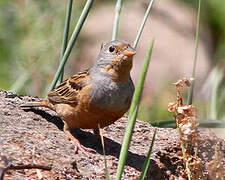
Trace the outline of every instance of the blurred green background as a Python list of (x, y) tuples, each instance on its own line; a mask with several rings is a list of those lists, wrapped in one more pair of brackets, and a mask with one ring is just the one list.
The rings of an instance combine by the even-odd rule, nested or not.
[[(43, 1), (27, 0), (14, 0), (16, 1), (0, 0), (0, 89), (9, 90), (16, 93), (44, 97), (48, 91), (55, 72), (59, 63), (64, 24), (66, 6), (67, 0), (56, 0), (52, 1), (48, 0)], [(219, 0), (205, 0), (202, 2), (201, 23), (201, 28), (207, 30), (206, 37), (209, 36), (210, 42), (209, 54), (210, 58), (210, 67), (205, 79), (204, 85), (198, 86), (204, 94), (202, 98), (196, 98), (195, 102), (198, 106), (199, 116), (214, 119), (225, 120), (225, 115), (224, 111), (225, 107), (224, 75), (225, 45), (225, 1)], [(171, 76), (167, 81), (163, 81), (163, 85), (157, 86), (156, 90), (151, 91), (151, 86), (145, 89), (143, 101), (140, 110), (139, 118), (146, 121), (155, 121), (172, 119), (172, 115), (167, 112), (167, 104), (175, 98), (175, 91), (171, 84), (173, 79), (178, 79), (170, 73), (167, 77)], [(97, 18), (92, 21), (97, 23), (89, 26), (84, 26), (84, 33), (80, 34), (79, 39), (75, 46), (66, 69), (66, 77), (81, 70), (82, 64), (89, 68), (93, 61), (87, 62), (85, 59), (87, 52), (83, 49), (91, 49), (94, 41), (98, 41), (98, 45), (101, 44), (102, 37), (98, 37), (90, 36), (91, 32), (101, 31), (101, 24)], [(88, 22), (90, 18), (95, 16), (99, 9), (106, 7), (114, 8), (116, 1), (99, 1), (95, 2), (90, 14), (86, 21)], [(75, 25), (84, 5), (85, 1), (75, 1), (72, 11), (71, 24), (71, 32)], [(195, 14), (198, 2), (193, 0), (184, 1), (173, 1), (177, 9), (181, 6), (189, 11), (191, 9)], [(132, 15), (143, 18), (146, 6), (146, 1), (125, 1), (124, 5), (130, 8), (135, 6), (131, 3), (139, 3), (143, 11), (134, 11)], [(153, 10), (151, 18), (160, 16), (165, 18), (155, 5)], [(110, 40), (111, 36), (110, 31), (100, 32), (106, 39)], [(105, 21), (110, 23), (111, 30), (113, 19), (104, 14)], [(126, 39), (126, 34), (136, 34), (128, 26), (124, 36)], [(154, 78), (155, 74), (151, 74), (150, 79), (150, 85)], [(96, 46), (93, 51), (98, 51), (100, 47)], [(108, 11), (113, 17), (114, 11)], [(180, 78), (185, 76), (180, 72)], [(124, 7), (124, 14), (125, 18), (126, 7)], [(174, 22), (170, 22), (171, 28)], [(120, 24), (126, 23), (121, 20)], [(124, 29), (120, 29), (123, 34)], [(150, 65), (150, 69), (155, 66)], [(195, 30), (193, 22), (191, 22)], [(87, 28), (91, 26), (95, 28)], [(194, 13), (193, 17), (196, 17)]]

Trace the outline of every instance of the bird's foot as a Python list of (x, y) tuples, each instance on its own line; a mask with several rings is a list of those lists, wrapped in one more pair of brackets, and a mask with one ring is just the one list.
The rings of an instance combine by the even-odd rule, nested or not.
[(96, 151), (92, 149), (85, 147), (80, 143), (78, 139), (73, 136), (69, 131), (66, 131), (66, 133), (71, 141), (73, 141), (73, 142), (75, 145), (75, 153), (78, 153), (79, 150), (86, 155), (88, 155), (87, 152), (96, 154)]

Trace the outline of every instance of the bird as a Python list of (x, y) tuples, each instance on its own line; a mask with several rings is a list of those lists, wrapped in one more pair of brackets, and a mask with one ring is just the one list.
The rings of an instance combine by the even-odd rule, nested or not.
[(24, 109), (36, 107), (44, 107), (55, 111), (65, 124), (63, 130), (76, 145), (77, 150), (85, 151), (89, 151), (89, 148), (84, 147), (70, 132), (71, 128), (93, 129), (95, 134), (99, 135), (99, 127), (102, 128), (111, 124), (120, 118), (126, 113), (130, 106), (135, 88), (130, 73), (133, 63), (133, 57), (136, 53), (135, 49), (125, 41), (119, 40), (115, 40), (107, 43), (103, 43), (102, 45), (96, 61), (91, 68), (78, 73), (65, 80), (48, 93), (46, 99), (26, 103), (20, 106)]

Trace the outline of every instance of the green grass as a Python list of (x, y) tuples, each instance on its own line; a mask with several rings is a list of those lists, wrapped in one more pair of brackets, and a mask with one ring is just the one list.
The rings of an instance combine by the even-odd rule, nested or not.
[(155, 138), (157, 130), (155, 129), (151, 143), (147, 156), (144, 162), (144, 163), (141, 173), (140, 180), (144, 180), (146, 176), (147, 172), (149, 168), (150, 163), (150, 159), (152, 152), (153, 147), (155, 140)]
[(192, 75), (190, 81), (191, 81), (191, 85), (190, 90), (188, 96), (187, 104), (192, 104), (193, 98), (194, 89), (195, 81), (196, 68), (197, 62), (198, 45), (199, 41), (199, 35), (200, 21), (201, 5), (201, 0), (199, 0), (198, 10), (197, 21), (196, 31), (195, 38), (194, 56), (193, 68)]
[(103, 150), (104, 162), (105, 166), (105, 170), (106, 178), (104, 179), (109, 180), (110, 180), (109, 172), (106, 159), (105, 147), (104, 138), (99, 125), (98, 125), (100, 137), (101, 138), (101, 142)]
[(117, 0), (117, 2), (115, 8), (115, 12), (114, 23), (112, 33), (112, 40), (116, 40), (117, 38), (118, 30), (120, 15), (122, 7), (123, 1), (124, 0)]
[(116, 180), (120, 180), (122, 175), (126, 160), (129, 148), (130, 142), (131, 142), (132, 134), (136, 120), (139, 104), (141, 99), (141, 95), (143, 90), (143, 87), (147, 72), (150, 61), (151, 56), (152, 52), (153, 45), (154, 43), (154, 39), (153, 39), (150, 44), (142, 70), (137, 83), (131, 105), (129, 112), (128, 124), (127, 125), (121, 150), (119, 160), (118, 167), (116, 175)]
[(147, 20), (147, 18), (148, 18), (152, 8), (154, 1), (155, 0), (151, 0), (149, 3), (148, 7), (146, 11), (140, 27), (137, 34), (136, 38), (133, 44), (133, 48), (134, 46), (135, 50), (137, 46), (139, 41), (145, 25)]
[[(66, 16), (65, 21), (64, 31), (63, 38), (62, 42), (61, 55), (60, 59), (62, 60), (62, 59), (67, 47), (68, 39), (69, 35), (70, 23), (72, 8), (73, 0), (66, 0), (68, 1), (67, 4)], [(61, 71), (60, 77), (59, 80), (60, 84), (63, 80), (64, 70), (64, 66)]]
[(51, 87), (50, 85), (50, 90), (54, 89), (60, 77), (60, 75), (68, 59), (74, 45), (82, 28), (84, 23), (91, 8), (93, 4), (94, 0), (87, 0), (87, 1), (79, 18), (75, 28), (68, 43), (68, 45), (65, 51), (59, 66), (52, 82)]

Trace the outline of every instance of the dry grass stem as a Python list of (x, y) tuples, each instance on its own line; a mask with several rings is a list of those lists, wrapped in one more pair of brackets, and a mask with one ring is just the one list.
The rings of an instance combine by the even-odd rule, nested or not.
[(179, 135), (181, 147), (183, 155), (183, 159), (185, 163), (186, 169), (186, 175), (184, 176), (187, 176), (189, 180), (192, 179), (196, 179), (200, 178), (201, 179), (203, 178), (202, 171), (202, 165), (201, 160), (197, 155), (198, 130), (198, 125), (199, 125), (196, 120), (197, 115), (196, 112), (196, 107), (193, 105), (188, 105), (183, 103), (184, 101), (182, 96), (182, 92), (183, 88), (188, 87), (190, 87), (191, 83), (190, 82), (187, 78), (183, 78), (172, 84), (174, 84), (175, 85), (177, 94), (177, 98), (175, 102), (173, 102), (169, 103), (168, 107), (168, 111), (170, 112), (174, 112), (173, 116), (175, 120)]

